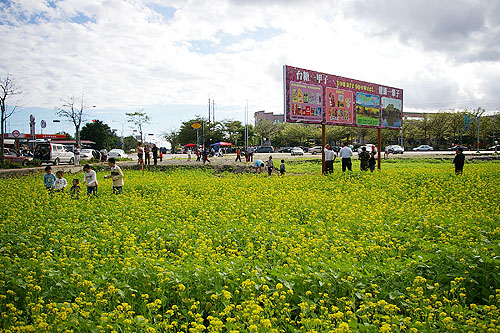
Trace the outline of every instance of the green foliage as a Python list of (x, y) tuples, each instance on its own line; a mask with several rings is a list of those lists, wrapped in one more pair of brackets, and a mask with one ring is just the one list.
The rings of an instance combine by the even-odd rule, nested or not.
[(109, 150), (115, 148), (119, 147), (120, 138), (114, 133), (108, 125), (99, 120), (94, 120), (96, 121), (85, 124), (81, 130), (81, 138), (83, 139), (90, 140), (95, 142), (94, 149), (100, 150), (100, 149), (104, 148)]

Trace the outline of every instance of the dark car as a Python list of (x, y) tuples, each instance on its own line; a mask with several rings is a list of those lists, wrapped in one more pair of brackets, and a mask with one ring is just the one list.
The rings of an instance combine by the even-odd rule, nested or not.
[(274, 152), (274, 148), (270, 146), (260, 146), (256, 148), (255, 152), (260, 153), (272, 153)]
[(4, 150), (4, 157), (6, 161), (19, 163), (24, 166), (26, 165), (29, 159), (21, 154), (12, 149), (6, 148)]
[(290, 153), (292, 148), (293, 147), (283, 147), (279, 149), (278, 152), (279, 153)]
[(460, 148), (464, 151), (467, 151), (468, 149), (468, 147), (463, 145), (456, 145), (447, 149), (450, 150), (455, 151)]

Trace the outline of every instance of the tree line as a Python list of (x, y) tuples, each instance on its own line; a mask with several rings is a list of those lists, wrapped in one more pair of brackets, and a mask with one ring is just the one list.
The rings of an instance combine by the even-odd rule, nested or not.
[[(445, 149), (453, 145), (462, 144), (472, 148), (476, 146), (477, 138), (477, 125), (479, 120), (480, 148), (484, 148), (494, 145), (500, 135), (500, 112), (490, 116), (480, 115), (477, 110), (450, 110), (424, 114), (419, 118), (405, 119), (401, 130), (381, 129), (381, 135), (382, 145), (399, 144), (408, 149), (423, 144), (431, 145), (436, 149)], [(245, 146), (245, 127), (240, 121), (230, 120), (224, 120), (216, 122), (208, 122), (203, 116), (183, 122), (178, 130), (172, 130), (164, 134), (166, 140), (170, 142), (174, 150), (190, 143), (206, 145), (222, 141), (226, 141), (240, 147)], [(275, 147), (320, 145), (322, 141), (322, 135), (321, 126), (309, 124), (291, 123), (275, 123), (265, 120), (260, 120), (254, 125), (248, 125), (248, 144), (254, 146), (263, 145), (271, 145)], [(343, 141), (355, 144), (377, 143), (377, 129), (360, 127), (332, 126), (326, 125), (326, 142), (333, 145), (340, 145)], [(201, 128), (195, 129), (191, 126), (195, 123), (203, 124)], [(469, 125), (464, 124), (467, 115), (470, 119)]]

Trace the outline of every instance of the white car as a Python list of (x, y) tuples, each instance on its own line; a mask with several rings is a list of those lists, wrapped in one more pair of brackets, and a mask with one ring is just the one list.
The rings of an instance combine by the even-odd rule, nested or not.
[(108, 159), (111, 158), (128, 158), (128, 154), (127, 154), (121, 149), (113, 149), (108, 152)]
[(358, 153), (358, 154), (362, 152), (362, 147), (365, 147), (367, 152), (370, 153), (373, 151), (373, 152), (377, 152), (377, 148), (376, 145), (372, 144), (366, 144), (366, 145), (359, 147), (357, 151)]
[(65, 163), (74, 164), (74, 153), (67, 150), (64, 145), (50, 142), (41, 142), (36, 145), (34, 153), (34, 159), (40, 160), (41, 163), (51, 163), (57, 165), (61, 163)]
[(385, 152), (388, 153), (399, 154), (403, 154), (404, 152), (404, 148), (398, 145), (390, 145), (385, 148)]
[(299, 155), (303, 156), (304, 154), (304, 152), (302, 148), (298, 147), (295, 147), (291, 149), (291, 155), (294, 156)]
[(314, 155), (320, 153), (322, 153), (322, 147), (320, 146), (314, 146), (316, 147), (309, 148), (308, 152), (309, 152)]
[(82, 149), (80, 152), (80, 159), (83, 160), (89, 160), (93, 158), (93, 149)]
[(432, 151), (433, 149), (433, 147), (428, 145), (421, 145), (415, 148), (413, 148), (413, 151)]

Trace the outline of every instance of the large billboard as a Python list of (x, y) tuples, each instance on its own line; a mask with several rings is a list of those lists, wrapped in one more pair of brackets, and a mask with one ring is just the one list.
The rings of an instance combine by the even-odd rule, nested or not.
[(402, 125), (403, 89), (343, 77), (290, 66), (284, 66), (285, 118), (286, 122), (295, 122), (336, 125), (366, 127), (400, 129)]

